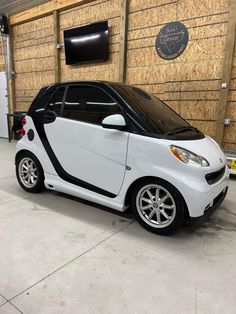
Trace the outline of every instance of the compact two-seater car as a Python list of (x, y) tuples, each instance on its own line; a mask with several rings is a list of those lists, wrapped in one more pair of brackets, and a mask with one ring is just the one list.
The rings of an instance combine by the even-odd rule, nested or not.
[(34, 100), (26, 116), (22, 120), (21, 138), (18, 142), (16, 156), (16, 173), (20, 186), (28, 192), (38, 192), (45, 188), (70, 194), (124, 212), (130, 205), (136, 218), (146, 229), (159, 234), (169, 234), (178, 230), (186, 219), (201, 217), (211, 208), (217, 207), (227, 193), (229, 175), (224, 154), (216, 142), (190, 125), (160, 99), (136, 87), (117, 83), (93, 81), (54, 84), (42, 88)]

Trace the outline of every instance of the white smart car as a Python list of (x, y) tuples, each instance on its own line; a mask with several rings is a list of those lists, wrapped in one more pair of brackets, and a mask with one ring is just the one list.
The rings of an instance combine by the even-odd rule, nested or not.
[(135, 216), (142, 226), (151, 231), (160, 234), (169, 234), (178, 230), (186, 219), (201, 217), (211, 209), (217, 207), (224, 198), (227, 192), (229, 176), (225, 155), (215, 141), (190, 125), (160, 99), (136, 87), (117, 83), (93, 81), (54, 84), (43, 87), (33, 102), (26, 116), (22, 120), (22, 127), (19, 131), (22, 137), (17, 143), (16, 162), (16, 175), (21, 187), (28, 192), (38, 192), (45, 188), (70, 194), (124, 212), (130, 205)]

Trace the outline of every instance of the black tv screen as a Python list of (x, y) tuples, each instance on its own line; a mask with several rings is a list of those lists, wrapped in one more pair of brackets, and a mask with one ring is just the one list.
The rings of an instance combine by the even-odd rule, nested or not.
[(69, 65), (78, 63), (95, 61), (102, 60), (109, 60), (109, 50), (108, 27), (108, 22), (106, 21), (92, 24), (85, 26), (64, 31), (64, 40), (65, 48), (66, 64)]

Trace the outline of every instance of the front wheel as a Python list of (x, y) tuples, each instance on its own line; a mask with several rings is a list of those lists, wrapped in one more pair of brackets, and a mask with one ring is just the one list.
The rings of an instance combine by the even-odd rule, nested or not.
[(20, 185), (25, 191), (33, 193), (37, 193), (42, 191), (44, 187), (44, 174), (43, 169), (40, 163), (36, 157), (32, 154), (28, 152), (26, 152), (19, 155), (16, 160), (16, 173), (17, 179)]
[(162, 235), (167, 235), (172, 234), (179, 230), (183, 224), (184, 218), (184, 206), (183, 201), (181, 196), (175, 187), (165, 181), (153, 178), (144, 181), (138, 184), (134, 189), (131, 198), (131, 206), (134, 214), (139, 223), (146, 229), (154, 233)]

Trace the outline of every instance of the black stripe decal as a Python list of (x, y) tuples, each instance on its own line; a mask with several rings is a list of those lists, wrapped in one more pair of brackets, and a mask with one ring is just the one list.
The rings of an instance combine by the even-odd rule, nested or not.
[(35, 127), (38, 133), (40, 139), (54, 168), (56, 172), (60, 178), (67, 182), (86, 189), (91, 191), (105, 196), (111, 198), (115, 198), (117, 195), (86, 182), (67, 173), (61, 165), (54, 152), (50, 145), (45, 132), (44, 125), (38, 121), (37, 117), (32, 117)]

